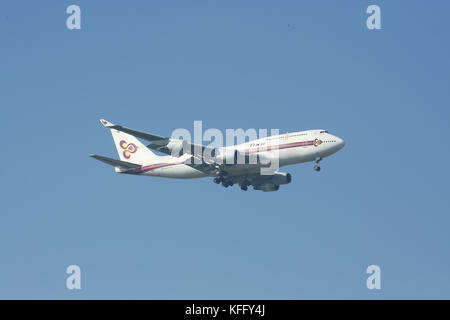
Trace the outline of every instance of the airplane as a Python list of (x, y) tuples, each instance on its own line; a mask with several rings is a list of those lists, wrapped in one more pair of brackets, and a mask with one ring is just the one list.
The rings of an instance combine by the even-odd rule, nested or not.
[[(237, 184), (245, 192), (250, 185), (256, 190), (267, 192), (279, 190), (280, 185), (289, 184), (292, 179), (291, 174), (278, 171), (278, 167), (308, 162), (315, 162), (314, 171), (320, 171), (320, 161), (342, 149), (345, 144), (344, 140), (321, 129), (295, 132), (266, 137), (231, 146), (212, 148), (214, 147), (194, 144), (186, 140), (175, 139), (144, 132), (117, 125), (102, 119), (100, 121), (105, 127), (110, 129), (120, 160), (93, 154), (88, 155), (113, 167), (117, 173), (161, 177), (187, 179), (191, 178), (212, 177), (214, 183), (227, 187)], [(145, 146), (138, 138), (151, 142)], [(155, 154), (150, 149), (167, 155), (163, 156)], [(276, 168), (270, 168), (270, 164), (278, 162)], [(270, 172), (262, 174), (264, 167)]]

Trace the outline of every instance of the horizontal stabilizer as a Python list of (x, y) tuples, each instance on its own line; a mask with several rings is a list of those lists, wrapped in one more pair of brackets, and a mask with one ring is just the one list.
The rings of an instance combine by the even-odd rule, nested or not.
[(126, 169), (132, 169), (139, 168), (142, 166), (140, 165), (129, 162), (118, 160), (106, 157), (93, 154), (90, 154), (89, 156), (105, 163), (111, 165), (115, 167), (118, 167)]

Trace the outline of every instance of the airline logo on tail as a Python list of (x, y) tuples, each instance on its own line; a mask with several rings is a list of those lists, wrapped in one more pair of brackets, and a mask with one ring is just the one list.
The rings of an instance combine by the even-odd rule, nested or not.
[(120, 142), (120, 146), (123, 150), (124, 148), (123, 155), (126, 159), (129, 159), (131, 156), (131, 154), (136, 153), (137, 149), (137, 147), (136, 145), (132, 143), (128, 143), (124, 140), (121, 140)]

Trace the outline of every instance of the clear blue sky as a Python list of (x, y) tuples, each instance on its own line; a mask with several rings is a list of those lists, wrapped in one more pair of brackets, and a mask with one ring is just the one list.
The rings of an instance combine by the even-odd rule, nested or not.
[[(2, 207), (0, 217), (0, 298), (147, 298), (151, 299), (218, 298), (290, 299), (313, 298), (450, 298), (450, 221), (449, 190), (450, 88), (449, 1), (95, 1), (8, 1), (0, 3), (0, 91), (2, 151), (0, 171)], [(88, 153), (117, 157), (110, 133), (97, 121), (101, 117), (123, 125), (167, 136), (176, 128), (192, 129), (194, 120), (203, 120), (205, 128), (278, 128), (283, 131), (324, 128), (347, 141), (342, 151), (323, 161), (321, 173), (313, 172), (311, 163), (282, 168), (293, 175), (293, 182), (274, 193), (221, 188), (208, 179), (181, 181), (157, 178), (116, 175), (112, 168), (88, 157)], [(78, 264), (82, 271), (82, 291), (68, 291), (65, 286), (67, 265)], [(82, 7), (82, 30), (69, 31), (66, 27), (66, 7), (72, 3)], [(382, 30), (370, 31), (366, 28), (366, 7), (371, 4), (381, 5)], [(382, 290), (366, 289), (366, 268), (373, 263), (382, 269)]]

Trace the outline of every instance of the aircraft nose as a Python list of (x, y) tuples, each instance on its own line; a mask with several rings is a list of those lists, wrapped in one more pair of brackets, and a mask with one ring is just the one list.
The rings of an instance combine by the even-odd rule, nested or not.
[(339, 138), (338, 139), (339, 148), (340, 148), (344, 147), (345, 143), (345, 141), (343, 139)]

